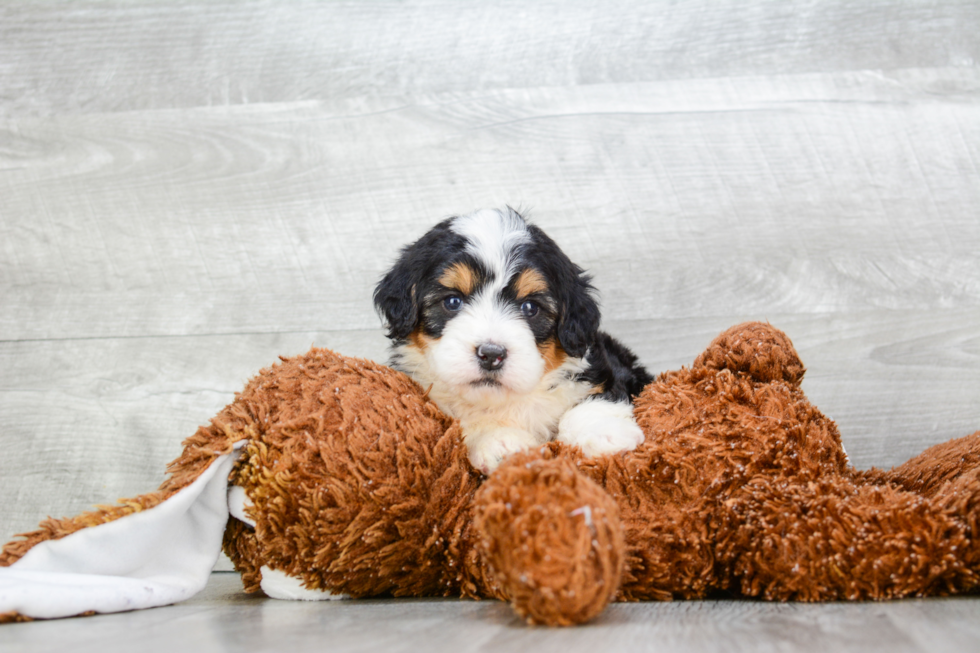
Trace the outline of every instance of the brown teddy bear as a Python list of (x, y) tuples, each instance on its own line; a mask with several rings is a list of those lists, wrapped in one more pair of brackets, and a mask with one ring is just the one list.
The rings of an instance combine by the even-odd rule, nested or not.
[(858, 471), (849, 467), (835, 424), (809, 403), (799, 386), (805, 370), (787, 336), (769, 325), (749, 322), (723, 332), (689, 368), (663, 374), (636, 399), (635, 415), (647, 438), (636, 450), (588, 459), (576, 448), (556, 442), (509, 458), (487, 478), (470, 466), (457, 424), (442, 413), (409, 378), (380, 365), (318, 349), (263, 370), (227, 408), (189, 439), (160, 491), (72, 519), (51, 520), (3, 549), (0, 566), (12, 565), (36, 544), (157, 506), (196, 479), (218, 455), (231, 453), (236, 442), (247, 441), (230, 478), (251, 500), (242, 518), (228, 520), (223, 547), (241, 573), (246, 592), (260, 591), (264, 572), (296, 579), (307, 589), (359, 597), (382, 595), (492, 597), (507, 600), (531, 623), (578, 624), (598, 615), (610, 600), (694, 599), (721, 592), (778, 600), (870, 599), (948, 594), (975, 591), (980, 580), (980, 433), (938, 445), (891, 471)]

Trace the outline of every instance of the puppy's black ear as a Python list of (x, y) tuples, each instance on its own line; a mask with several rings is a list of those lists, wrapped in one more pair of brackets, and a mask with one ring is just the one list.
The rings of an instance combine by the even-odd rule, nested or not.
[(374, 291), (374, 304), (382, 319), (387, 331), (387, 336), (392, 339), (404, 339), (414, 330), (418, 323), (420, 313), (417, 301), (417, 289), (420, 278), (418, 271), (414, 269), (410, 260), (406, 260), (409, 254), (409, 248), (405, 249), (397, 263), (379, 282)]
[(450, 230), (453, 217), (438, 224), (417, 241), (405, 247), (395, 265), (382, 279), (375, 288), (374, 297), (375, 306), (382, 318), (389, 338), (404, 339), (418, 326), (421, 318), (421, 303), (426, 292), (425, 285), (439, 267), (454, 253), (462, 250), (465, 245), (464, 239)]
[(560, 345), (568, 355), (581, 358), (596, 340), (600, 324), (600, 311), (590, 277), (563, 252), (556, 243), (537, 226), (528, 224), (531, 242), (525, 246), (525, 254), (537, 263), (548, 279), (551, 290), (558, 302), (556, 332)]
[(567, 278), (567, 285), (561, 297), (557, 330), (559, 342), (567, 354), (574, 357), (582, 357), (597, 338), (601, 318), (599, 306), (593, 295), (594, 291), (589, 278), (580, 268), (568, 261), (574, 273)]

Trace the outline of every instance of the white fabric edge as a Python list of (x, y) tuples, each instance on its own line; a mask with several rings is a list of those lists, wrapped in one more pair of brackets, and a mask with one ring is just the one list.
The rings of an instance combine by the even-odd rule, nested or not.
[(229, 485), (227, 495), (227, 502), (230, 516), (235, 518), (253, 528), (257, 525), (246, 513), (246, 508), (251, 508), (252, 504), (243, 487), (234, 485)]
[[(90, 611), (107, 613), (161, 606), (185, 600), (203, 589), (219, 556), (228, 513), (227, 497), (228, 477), (238, 453), (221, 455), (192, 483), (159, 505), (114, 521), (78, 531), (64, 538), (40, 543), (10, 567), (0, 568), (0, 612), (16, 612), (32, 618), (54, 618), (71, 616)], [(239, 441), (234, 447), (237, 452), (247, 441)]]
[(328, 600), (341, 600), (351, 598), (345, 594), (334, 594), (326, 590), (314, 590), (304, 587), (302, 580), (291, 576), (281, 571), (263, 565), (260, 569), (261, 577), (260, 586), (263, 592), (271, 598), (282, 600), (317, 601)]

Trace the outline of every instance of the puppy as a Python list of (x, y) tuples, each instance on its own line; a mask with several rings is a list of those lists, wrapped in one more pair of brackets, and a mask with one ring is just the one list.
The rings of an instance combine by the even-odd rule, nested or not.
[(375, 288), (374, 300), (392, 341), (389, 365), (408, 374), (424, 388), (440, 409), (460, 422), (469, 457), (474, 466), (487, 474), (508, 455), (555, 439), (581, 447), (587, 456), (634, 449), (644, 438), (632, 415), (632, 400), (652, 378), (630, 350), (599, 329), (600, 313), (589, 278), (543, 231), (509, 208), (504, 210), (486, 210), (445, 220), (402, 251), (398, 260)]

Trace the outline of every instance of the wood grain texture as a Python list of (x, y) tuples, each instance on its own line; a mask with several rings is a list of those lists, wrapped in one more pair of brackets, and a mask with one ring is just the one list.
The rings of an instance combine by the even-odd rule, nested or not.
[(975, 651), (980, 632), (980, 600), (959, 598), (849, 604), (778, 604), (727, 600), (688, 602), (615, 604), (588, 625), (564, 629), (530, 628), (521, 623), (506, 604), (495, 601), (465, 601), (449, 599), (391, 599), (308, 603), (272, 600), (242, 594), (237, 574), (213, 574), (204, 593), (183, 604), (139, 612), (5, 626), (0, 650), (61, 651), (67, 646), (79, 653), (122, 653), (136, 649), (150, 653), (192, 650), (208, 653), (227, 650), (312, 652), (325, 650), (455, 653), (487, 653), (531, 650), (552, 653), (575, 651), (617, 651), (697, 653), (852, 653), (958, 653)]
[[(971, 95), (980, 83), (980, 71), (912, 71), (888, 76), (864, 73), (502, 92), (477, 98), (403, 106), (380, 101), (355, 114), (349, 104), (141, 112), (10, 122), (6, 133), (20, 153), (0, 180), (6, 202), (0, 226), (9, 234), (0, 274), (9, 287), (0, 315), (0, 337), (7, 339), (199, 334), (308, 329), (318, 322), (344, 329), (374, 327), (369, 291), (397, 249), (444, 215), (508, 201), (532, 207), (532, 214), (595, 278), (619, 316), (643, 319), (755, 311), (814, 312), (979, 306), (980, 282), (974, 246), (980, 239), (978, 166), (980, 129)], [(934, 97), (935, 88), (949, 89), (941, 102)]]
[(746, 75), (975, 65), (980, 59), (980, 7), (970, 0), (937, 3), (925, 1), (738, 2), (734, 0), (691, 0), (680, 2), (518, 0), (460, 3), (445, 0), (405, 2), (223, 1), (209, 2), (5, 3), (0, 9), (4, 37), (0, 44), (0, 69), (5, 89), (0, 99), (0, 115), (119, 111), (441, 93), (482, 93), (497, 89), (616, 84), (668, 79), (735, 77)]
[[(628, 2), (419, 2), (301, 2), (7, 3), (0, 6), (0, 443), (0, 538), (5, 540), (48, 514), (59, 515), (152, 489), (183, 438), (211, 417), (261, 367), (315, 344), (383, 361), (385, 345), (370, 299), (373, 286), (401, 247), (446, 215), (508, 203), (523, 208), (596, 278), (608, 330), (625, 340), (656, 373), (690, 363), (717, 332), (743, 319), (767, 319), (791, 335), (809, 369), (804, 386), (814, 403), (838, 421), (851, 459), (859, 467), (895, 465), (931, 444), (980, 429), (980, 5), (974, 2)], [(866, 645), (920, 651), (925, 644), (902, 629), (916, 617), (903, 614)], [(776, 606), (742, 630), (746, 643), (785, 608)], [(692, 608), (677, 608), (657, 628), (657, 638), (691, 637), (667, 623)], [(653, 614), (618, 605), (619, 630)], [(776, 632), (761, 641), (773, 650), (796, 650)], [(506, 629), (491, 631), (488, 641), (508, 641)]]

